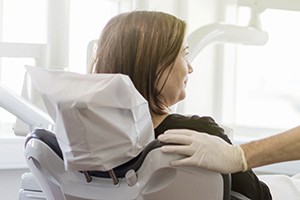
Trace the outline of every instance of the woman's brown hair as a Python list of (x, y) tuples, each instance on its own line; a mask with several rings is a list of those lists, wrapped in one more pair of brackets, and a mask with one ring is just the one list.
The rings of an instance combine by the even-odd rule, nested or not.
[(160, 78), (163, 72), (167, 69), (171, 70), (176, 58), (180, 51), (184, 39), (186, 26), (185, 22), (167, 13), (151, 11), (132, 11), (134, 12), (124, 13), (116, 16), (108, 22), (103, 30), (98, 42), (98, 46), (91, 73), (121, 73), (129, 76), (136, 88), (148, 102), (151, 112), (158, 114), (165, 114), (167, 108), (161, 100), (160, 95), (162, 88), (158, 89), (156, 85)]

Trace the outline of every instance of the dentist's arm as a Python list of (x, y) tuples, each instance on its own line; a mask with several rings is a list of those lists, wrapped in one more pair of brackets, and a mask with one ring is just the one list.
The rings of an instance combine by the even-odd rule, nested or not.
[(220, 138), (203, 133), (201, 133), (189, 130), (170, 130), (165, 133), (157, 138), (163, 142), (169, 143), (182, 144), (180, 145), (170, 145), (164, 146), (160, 149), (166, 153), (175, 153), (187, 156), (180, 160), (174, 161), (170, 164), (178, 166), (196, 166), (223, 173), (232, 173), (240, 171), (244, 171), (248, 169), (273, 163), (300, 159), (300, 126), (295, 128), (271, 137), (260, 140), (247, 143), (240, 146), (238, 145), (231, 145), (227, 143)]
[(279, 162), (295, 160), (300, 160), (300, 126), (291, 129), (277, 135), (240, 145), (243, 150), (248, 164), (248, 168), (252, 168)]

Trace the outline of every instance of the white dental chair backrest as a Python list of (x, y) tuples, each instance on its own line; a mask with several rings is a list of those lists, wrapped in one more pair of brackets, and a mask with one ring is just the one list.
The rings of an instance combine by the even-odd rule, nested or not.
[(162, 145), (156, 140), (149, 144), (141, 154), (132, 160), (114, 169), (113, 169), (119, 182), (115, 185), (107, 172), (93, 171), (95, 172), (88, 172), (92, 179), (89, 183), (83, 172), (74, 172), (65, 170), (61, 151), (57, 142), (55, 134), (49, 131), (41, 129), (35, 129), (27, 138), (25, 146), (25, 155), (29, 168), (36, 178), (38, 183), (48, 200), (62, 200), (67, 199), (76, 200), (80, 199), (123, 200), (131, 199), (142, 200), (155, 200), (164, 199), (181, 200), (186, 199), (191, 200), (198, 199), (211, 200), (230, 199), (230, 183), (229, 176), (197, 168), (175, 168), (169, 165), (170, 161), (179, 157), (176, 155), (163, 154), (158, 147)]

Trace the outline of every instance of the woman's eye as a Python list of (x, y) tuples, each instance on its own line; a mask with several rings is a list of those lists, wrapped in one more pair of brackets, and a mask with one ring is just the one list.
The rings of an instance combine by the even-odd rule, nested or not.
[(188, 51), (185, 55), (185, 60), (188, 60)]

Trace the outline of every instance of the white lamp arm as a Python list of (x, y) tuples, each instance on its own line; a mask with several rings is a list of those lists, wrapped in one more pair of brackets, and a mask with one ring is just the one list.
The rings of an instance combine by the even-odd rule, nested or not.
[(19, 96), (17, 94), (0, 83), (0, 106), (17, 117), (23, 121), (27, 124), (28, 124), (31, 129), (34, 128), (38, 127), (47, 129), (51, 129), (54, 125), (54, 123), (50, 116), (34, 105), (30, 102)]
[(192, 62), (201, 50), (206, 46), (211, 43), (217, 42), (222, 43), (232, 43), (250, 45), (263, 45), (267, 43), (269, 34), (254, 27), (249, 26), (247, 27), (243, 27), (235, 25), (221, 24), (210, 24), (196, 29), (193, 33), (189, 34), (187, 39), (189, 46), (189, 62)]

